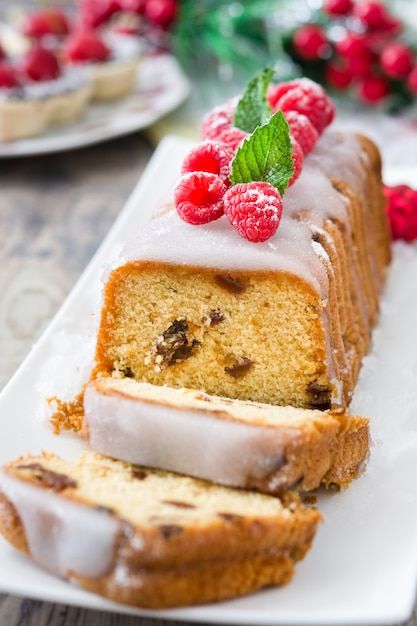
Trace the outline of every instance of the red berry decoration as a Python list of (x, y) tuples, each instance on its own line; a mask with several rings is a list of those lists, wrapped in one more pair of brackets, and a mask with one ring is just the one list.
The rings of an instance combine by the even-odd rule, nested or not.
[(391, 89), (387, 80), (380, 76), (368, 76), (358, 87), (358, 97), (366, 104), (378, 104), (384, 101), (390, 93)]
[(332, 17), (337, 16), (343, 16), (349, 14), (353, 7), (353, 0), (324, 0), (323, 7), (323, 12)]
[(320, 26), (313, 24), (309, 24), (299, 28), (295, 33), (293, 39), (293, 46), (296, 53), (303, 59), (312, 60), (324, 58), (330, 49), (325, 31)]
[(383, 29), (387, 22), (387, 15), (385, 7), (382, 3), (373, 1), (356, 2), (353, 8), (352, 13), (355, 17), (359, 18), (369, 30)]
[(285, 113), (285, 118), (289, 126), (291, 136), (300, 146), (304, 155), (309, 154), (313, 149), (318, 139), (319, 135), (315, 127), (313, 126), (308, 117), (295, 111), (289, 111)]
[(230, 101), (223, 105), (215, 107), (204, 116), (201, 127), (201, 134), (204, 139), (211, 139), (216, 140), (224, 130), (229, 130), (233, 125), (233, 119), (236, 106), (234, 102)]
[(68, 34), (69, 30), (69, 20), (65, 14), (57, 9), (48, 9), (46, 10), (26, 15), (22, 23), (21, 28), (24, 35), (31, 38), (40, 39), (47, 35), (63, 36)]
[(332, 88), (342, 90), (347, 89), (352, 83), (354, 75), (351, 69), (347, 63), (342, 60), (342, 61), (335, 60), (330, 62), (326, 65), (325, 72), (326, 81)]
[(53, 80), (59, 77), (61, 73), (57, 59), (54, 53), (38, 44), (25, 54), (21, 61), (19, 69), (24, 78), (34, 81), (42, 81)]
[(96, 31), (92, 29), (87, 29), (76, 32), (68, 38), (65, 47), (65, 53), (69, 61), (73, 63), (91, 62), (92, 63), (105, 61), (109, 58), (111, 53), (110, 50)]
[(4, 88), (8, 89), (18, 87), (20, 82), (17, 79), (15, 70), (8, 64), (4, 61), (0, 61), (0, 88)]
[(304, 158), (304, 154), (302, 149), (299, 143), (292, 137), (292, 155), (293, 161), (294, 173), (291, 179), (289, 180), (288, 185), (289, 186), (293, 185), (300, 175), (303, 167)]
[(386, 46), (381, 53), (380, 60), (381, 67), (387, 76), (396, 79), (406, 78), (410, 73), (414, 64), (414, 55), (408, 46), (400, 42), (393, 42)]
[(393, 187), (385, 186), (384, 190), (384, 194), (388, 201), (387, 210), (389, 220), (393, 239), (401, 239), (410, 242), (417, 238), (417, 191), (406, 185), (398, 185)]
[(411, 70), (407, 80), (407, 84), (409, 91), (413, 94), (417, 95), (417, 67), (416, 67)]
[(105, 23), (116, 13), (121, 10), (121, 3), (117, 0), (80, 0), (79, 5), (79, 13), (81, 25), (82, 27), (95, 28)]
[(226, 193), (224, 199), (224, 211), (228, 220), (241, 236), (254, 243), (264, 242), (274, 235), (279, 225), (283, 208), (281, 195), (275, 187), (266, 182), (255, 181), (247, 183), (242, 183), (232, 186)]
[(147, 0), (144, 11), (144, 13), (148, 20), (159, 27), (165, 29), (170, 25), (171, 25), (175, 18), (177, 13), (177, 2), (174, 0)]
[(235, 151), (241, 145), (243, 140), (249, 135), (241, 129), (233, 127), (222, 129), (222, 131), (218, 134), (217, 140), (221, 142), (225, 143)]
[(180, 217), (188, 223), (195, 225), (205, 224), (221, 217), (224, 212), (224, 204), (223, 200), (227, 187), (222, 181), (220, 177), (215, 174), (204, 172), (189, 172), (181, 177), (174, 190), (174, 201), (175, 207)]
[(231, 163), (235, 153), (234, 149), (224, 143), (207, 140), (191, 150), (182, 163), (182, 174), (199, 171), (207, 172), (215, 174), (219, 176), (226, 186), (230, 185), (229, 178)]
[(281, 109), (284, 114), (290, 111), (296, 111), (308, 117), (310, 121), (320, 134), (326, 126), (330, 124), (334, 117), (335, 113), (335, 108), (333, 103), (319, 84), (307, 78), (301, 78), (290, 82), (293, 88), (289, 90), (277, 101), (277, 108)]

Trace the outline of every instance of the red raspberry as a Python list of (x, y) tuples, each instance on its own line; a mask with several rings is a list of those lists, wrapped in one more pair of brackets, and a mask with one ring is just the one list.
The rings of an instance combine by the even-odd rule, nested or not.
[(69, 30), (69, 22), (65, 14), (57, 9), (51, 9), (53, 8), (26, 15), (20, 28), (25, 36), (39, 39), (45, 36), (50, 35), (62, 36), (68, 34)]
[(231, 147), (224, 143), (207, 140), (191, 150), (182, 163), (182, 175), (191, 172), (202, 171), (212, 173), (218, 175), (222, 180), (226, 186), (230, 185), (229, 177), (232, 159), (234, 158), (235, 152)]
[(214, 174), (205, 172), (189, 172), (181, 177), (174, 190), (174, 204), (179, 215), (184, 221), (195, 225), (204, 224), (217, 219), (223, 215), (224, 211), (223, 197), (227, 189), (220, 177)]
[(36, 45), (26, 53), (22, 59), (19, 68), (20, 73), (22, 74), (24, 78), (28, 78), (33, 81), (43, 81), (52, 80), (58, 78), (61, 74), (59, 65), (56, 57), (53, 52), (39, 45)]
[(241, 236), (254, 243), (266, 241), (275, 234), (279, 225), (282, 213), (282, 200), (279, 191), (267, 182), (253, 181), (254, 182), (236, 184), (227, 191), (224, 197), (224, 210), (228, 220)]
[(201, 134), (203, 139), (211, 139), (216, 140), (221, 132), (224, 130), (229, 130), (233, 125), (233, 119), (236, 108), (236, 101), (227, 101), (224, 105), (216, 107), (206, 114), (203, 119), (201, 127)]
[(334, 117), (335, 113), (335, 108), (332, 102), (322, 87), (317, 83), (307, 78), (301, 78), (290, 82), (294, 87), (286, 92), (278, 101), (277, 106), (284, 114), (289, 111), (293, 110), (305, 115), (308, 117), (313, 125), (320, 134), (326, 126), (330, 124)]
[(218, 136), (217, 140), (221, 142), (226, 144), (235, 151), (242, 143), (245, 138), (248, 137), (248, 133), (247, 133), (240, 129), (233, 127), (222, 129)]
[(96, 31), (92, 29), (87, 29), (75, 32), (68, 39), (65, 46), (65, 53), (69, 61), (73, 63), (92, 62), (102, 62), (108, 59), (110, 55), (110, 50)]
[(3, 61), (4, 62), (0, 62), (0, 88), (11, 88), (18, 87), (19, 83), (17, 79), (16, 74), (14, 70), (10, 65)]
[(117, 0), (80, 0), (79, 5), (79, 10), (81, 25), (88, 28), (95, 28), (108, 21), (112, 16), (112, 15), (121, 10), (120, 2)]
[(300, 175), (302, 170), (304, 158), (304, 154), (302, 149), (299, 143), (293, 138), (291, 138), (292, 144), (292, 155), (293, 161), (294, 173), (287, 186), (293, 185)]
[(417, 239), (417, 191), (406, 185), (403, 184), (392, 187), (384, 186), (384, 194), (388, 201), (387, 210), (389, 220), (393, 239), (402, 239), (408, 242)]
[(316, 60), (325, 57), (329, 49), (329, 45), (325, 31), (318, 25), (311, 24), (303, 25), (295, 31), (292, 42), (295, 51), (301, 59), (312, 60)]
[(283, 82), (275, 84), (269, 86), (267, 94), (267, 99), (274, 113), (279, 108), (277, 105), (281, 97), (285, 95), (289, 91), (293, 88), (293, 82)]
[(289, 111), (285, 113), (285, 118), (288, 123), (292, 138), (296, 140), (300, 146), (305, 156), (313, 150), (319, 136), (317, 131), (310, 121), (308, 117), (295, 111)]

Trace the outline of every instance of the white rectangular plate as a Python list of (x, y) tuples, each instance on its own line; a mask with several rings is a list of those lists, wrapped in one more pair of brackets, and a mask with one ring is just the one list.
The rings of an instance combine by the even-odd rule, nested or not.
[[(187, 621), (211, 623), (298, 625), (387, 624), (406, 620), (412, 611), (417, 577), (417, 251), (416, 245), (396, 244), (387, 287), (383, 298), (380, 322), (375, 332), (372, 352), (365, 360), (351, 411), (371, 418), (373, 445), (366, 473), (345, 492), (320, 494), (318, 504), (325, 517), (310, 553), (298, 567), (293, 581), (287, 587), (262, 591), (244, 598), (208, 606), (153, 612), (116, 605), (43, 572), (0, 538), (0, 591), (84, 607)], [(54, 320), (0, 396), (0, 464), (24, 454), (50, 450), (68, 457), (76, 455), (83, 445), (76, 436), (53, 436), (47, 418), (45, 395), (71, 399), (80, 388), (90, 366), (99, 298), (104, 265), (115, 258), (126, 239), (166, 201), (178, 176), (181, 162), (191, 145), (187, 140), (167, 138), (160, 145), (137, 187), (97, 253)], [(385, 174), (387, 183), (411, 181), (413, 172), (389, 170)]]

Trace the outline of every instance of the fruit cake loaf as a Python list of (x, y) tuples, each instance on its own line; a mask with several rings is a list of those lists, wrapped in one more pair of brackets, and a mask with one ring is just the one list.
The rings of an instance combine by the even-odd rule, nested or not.
[(297, 496), (289, 493), (282, 499), (225, 487), (179, 475), (120, 462), (85, 451), (78, 459), (68, 462), (50, 454), (20, 459), (5, 466), (0, 473), (0, 531), (13, 546), (56, 575), (75, 581), (85, 588), (117, 602), (149, 608), (160, 608), (216, 601), (249, 593), (265, 586), (286, 584), (292, 578), (295, 563), (304, 557), (310, 546), (321, 518), (317, 510), (303, 506)]
[(90, 449), (114, 458), (186, 474), (221, 484), (275, 494), (294, 489), (305, 491), (317, 488), (320, 484), (345, 487), (358, 475), (367, 456), (369, 444), (368, 419), (345, 414), (342, 409), (328, 412), (269, 405), (215, 397), (195, 390), (170, 388), (137, 382), (127, 378), (119, 379), (107, 377), (90, 382), (84, 393), (84, 430)]
[(299, 179), (285, 192), (281, 221), (277, 232), (267, 242), (253, 243), (240, 237), (224, 216), (210, 223), (197, 226), (186, 223), (172, 210), (154, 219), (125, 246), (118, 264), (106, 278), (93, 377), (128, 377), (158, 385), (195, 388), (214, 395), (266, 403), (325, 409), (337, 405), (348, 407), (362, 360), (368, 349), (390, 253), (390, 240), (384, 209), (379, 152), (369, 139), (351, 133), (326, 129), (306, 159)]

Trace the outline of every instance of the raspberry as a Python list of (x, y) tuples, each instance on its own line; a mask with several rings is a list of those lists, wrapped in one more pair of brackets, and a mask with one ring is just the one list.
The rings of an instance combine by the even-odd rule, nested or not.
[(306, 116), (295, 111), (289, 111), (285, 114), (285, 118), (288, 123), (292, 138), (296, 140), (301, 147), (301, 148), (305, 156), (313, 150), (319, 136), (317, 131), (310, 121)]
[(189, 172), (181, 177), (174, 190), (174, 204), (179, 215), (184, 221), (195, 225), (204, 224), (217, 219), (223, 215), (224, 211), (224, 206), (223, 199), (227, 188), (218, 175), (206, 172)]
[(68, 38), (65, 48), (65, 52), (69, 60), (74, 63), (85, 62), (104, 62), (110, 55), (110, 50), (95, 30), (91, 29), (83, 29), (85, 30), (78, 31)]
[(293, 138), (291, 138), (292, 142), (292, 155), (293, 161), (294, 173), (287, 186), (293, 185), (300, 175), (302, 170), (304, 158), (304, 154), (302, 149), (299, 143)]
[(387, 211), (393, 239), (402, 239), (408, 242), (417, 239), (417, 191), (404, 184), (391, 187), (387, 186), (384, 187), (384, 194), (388, 201), (387, 207)]
[(43, 81), (57, 79), (60, 75), (60, 70), (56, 56), (49, 50), (40, 45), (36, 45), (28, 51), (22, 59), (19, 68), (20, 71), (23, 76), (33, 81)]
[(245, 138), (248, 137), (248, 134), (242, 130), (234, 127), (231, 127), (220, 132), (217, 139), (221, 142), (226, 144), (235, 151), (242, 143)]
[(322, 87), (313, 81), (307, 78), (302, 78), (290, 81), (292, 88), (287, 91), (278, 101), (277, 106), (284, 114), (289, 111), (294, 110), (307, 116), (313, 125), (320, 134), (326, 126), (330, 124), (334, 117), (335, 113), (335, 108), (332, 102)]
[(274, 113), (279, 108), (277, 105), (281, 97), (285, 95), (289, 91), (294, 88), (292, 82), (283, 82), (268, 86), (267, 99)]
[(182, 175), (191, 172), (202, 171), (212, 173), (218, 175), (222, 180), (226, 186), (230, 185), (229, 177), (231, 165), (235, 152), (231, 147), (223, 143), (207, 140), (191, 150), (182, 163)]
[(275, 234), (279, 225), (282, 213), (282, 200), (279, 191), (267, 182), (255, 181), (247, 183), (242, 183), (232, 186), (226, 193), (224, 197), (224, 210), (228, 220), (241, 236), (254, 243), (266, 241)]
[(0, 62), (0, 88), (11, 88), (18, 87), (19, 83), (16, 77), (15, 72), (12, 67), (3, 61), (4, 62)]
[(201, 127), (201, 134), (203, 139), (218, 139), (219, 134), (224, 130), (230, 129), (233, 125), (233, 119), (236, 107), (236, 101), (232, 100), (225, 103), (224, 105), (216, 107), (208, 113), (207, 113), (203, 119)]
[(68, 34), (69, 30), (69, 23), (65, 14), (57, 9), (45, 9), (44, 11), (28, 14), (24, 19), (21, 26), (21, 30), (25, 36), (39, 39), (47, 35), (51, 35), (62, 36)]

